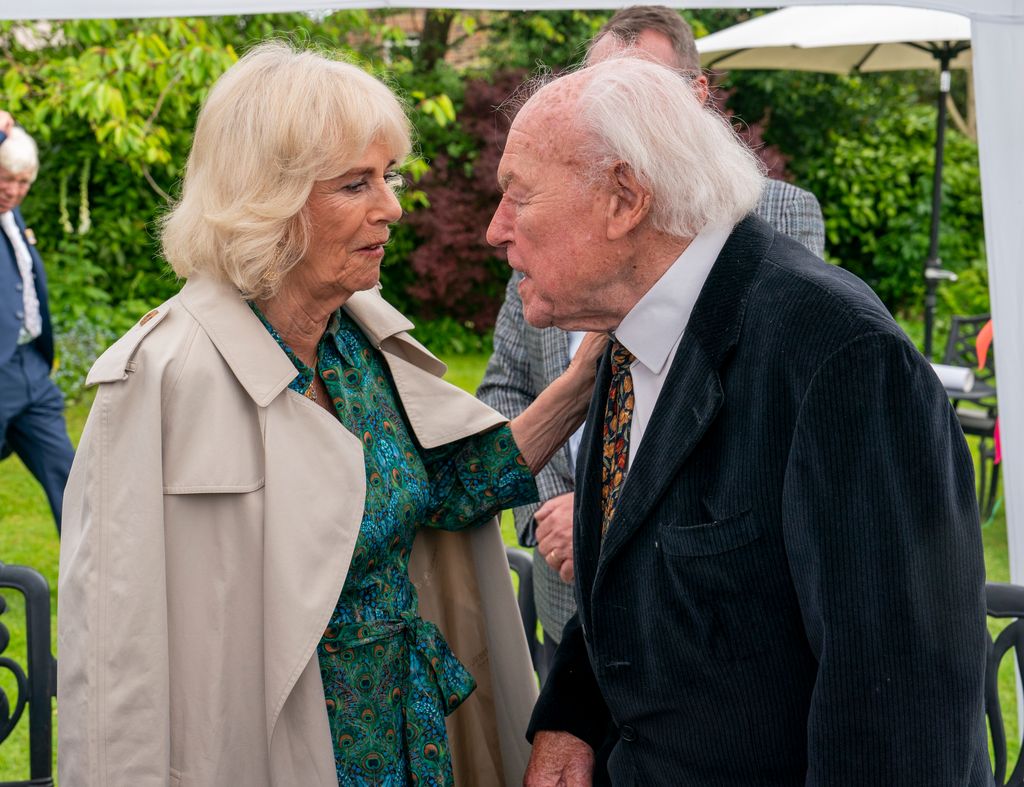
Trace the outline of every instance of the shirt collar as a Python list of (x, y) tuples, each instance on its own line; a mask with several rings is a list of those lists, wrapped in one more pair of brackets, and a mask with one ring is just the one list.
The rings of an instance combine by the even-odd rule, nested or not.
[(641, 298), (627, 314), (614, 332), (615, 338), (633, 354), (641, 364), (655, 374), (660, 374), (683, 333), (705, 281), (718, 256), (730, 234), (732, 227), (710, 227), (703, 230), (695, 237), (657, 282)]

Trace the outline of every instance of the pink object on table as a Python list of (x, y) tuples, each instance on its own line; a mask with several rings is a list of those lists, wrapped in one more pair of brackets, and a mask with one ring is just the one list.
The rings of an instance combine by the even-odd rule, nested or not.
[(980, 370), (984, 368), (993, 337), (993, 323), (991, 318), (983, 327), (976, 337), (976, 349), (978, 360), (977, 368)]
[[(980, 370), (984, 368), (993, 338), (993, 321), (990, 319), (983, 327), (976, 337), (976, 349), (978, 360), (977, 368)], [(999, 464), (1001, 461), (1001, 446), (999, 421), (997, 417), (994, 428), (994, 464)]]

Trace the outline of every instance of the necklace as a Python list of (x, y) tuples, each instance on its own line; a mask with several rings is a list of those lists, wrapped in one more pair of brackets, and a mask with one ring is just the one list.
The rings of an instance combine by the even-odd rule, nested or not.
[(316, 383), (318, 375), (318, 363), (315, 363), (313, 369), (313, 375), (309, 386), (306, 390), (304, 394), (307, 398), (314, 402), (318, 401), (316, 390)]

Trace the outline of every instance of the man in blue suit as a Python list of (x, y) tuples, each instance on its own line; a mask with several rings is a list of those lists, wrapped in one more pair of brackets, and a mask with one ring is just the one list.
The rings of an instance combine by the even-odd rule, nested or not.
[(54, 355), (53, 335), (48, 305), (45, 274), (32, 231), (26, 227), (19, 209), (38, 173), (38, 155), (35, 143), (23, 129), (16, 127), (10, 114), (0, 110), (0, 286), (0, 458), (15, 452), (44, 487), (59, 533), (63, 493), (74, 455), (63, 417), (63, 396), (50, 378)]

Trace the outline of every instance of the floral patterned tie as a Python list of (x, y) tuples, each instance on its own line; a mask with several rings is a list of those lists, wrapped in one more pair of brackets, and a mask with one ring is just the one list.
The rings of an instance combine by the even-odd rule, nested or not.
[(611, 344), (611, 376), (603, 429), (602, 479), (602, 538), (607, 531), (626, 477), (629, 451), (629, 437), (631, 420), (634, 408), (634, 397), (633, 384), (630, 367), (636, 358), (616, 340)]

